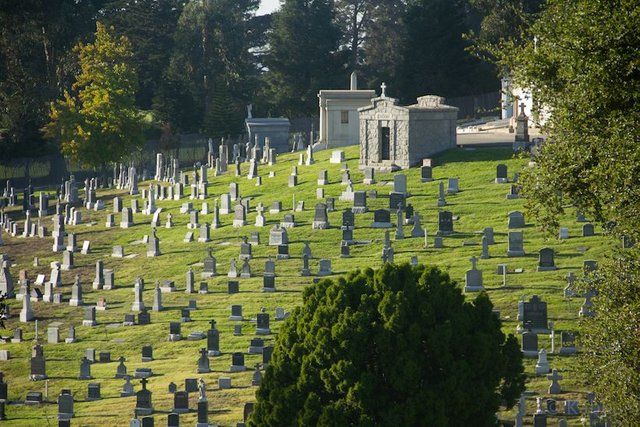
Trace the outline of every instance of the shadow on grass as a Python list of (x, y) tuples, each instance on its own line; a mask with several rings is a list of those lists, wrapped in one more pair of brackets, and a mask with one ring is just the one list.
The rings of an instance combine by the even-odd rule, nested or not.
[(442, 166), (451, 163), (465, 162), (484, 161), (502, 161), (511, 160), (513, 157), (513, 151), (511, 148), (499, 147), (494, 148), (477, 148), (473, 150), (466, 150), (458, 148), (448, 150), (433, 157), (436, 166)]

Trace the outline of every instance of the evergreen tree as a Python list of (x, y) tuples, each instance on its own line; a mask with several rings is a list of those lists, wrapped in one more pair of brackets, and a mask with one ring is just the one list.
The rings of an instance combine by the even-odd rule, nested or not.
[[(213, 96), (215, 92), (214, 85), (217, 79), (221, 79), (227, 84), (231, 99), (238, 103), (250, 100), (255, 90), (258, 73), (258, 68), (253, 51), (254, 47), (262, 43), (262, 35), (254, 30), (260, 25), (254, 25), (254, 14), (259, 4), (259, 0), (191, 0), (184, 6), (175, 35), (175, 45), (168, 74), (172, 80), (182, 80), (181, 87), (188, 87), (196, 106), (197, 122), (204, 124), (204, 117), (209, 114)], [(186, 128), (185, 123), (177, 123), (177, 127)]]
[(399, 66), (402, 62), (403, 54), (401, 47), (406, 37), (406, 28), (405, 21), (407, 9), (407, 2), (403, 0), (378, 0), (377, 5), (371, 12), (372, 16), (363, 50), (365, 63), (363, 69), (365, 78), (370, 82), (370, 87), (378, 87), (383, 81), (393, 85), (398, 81), (397, 77)]
[(117, 161), (143, 145), (143, 123), (140, 113), (135, 107), (135, 95), (137, 87), (136, 71), (132, 64), (132, 50), (127, 38), (123, 36), (115, 39), (101, 23), (96, 24), (96, 39), (94, 43), (80, 44), (75, 49), (79, 55), (81, 70), (72, 88), (72, 93), (65, 91), (64, 98), (51, 104), (50, 121), (45, 128), (47, 136), (60, 140), (62, 153), (86, 165), (96, 167), (110, 162)]
[[(545, 128), (547, 138), (535, 160), (535, 165), (523, 174), (523, 191), (529, 211), (550, 233), (557, 234), (560, 218), (569, 206), (583, 212), (594, 221), (600, 222), (605, 230), (618, 238), (624, 236), (640, 242), (640, 131), (640, 32), (640, 16), (636, 1), (620, 0), (601, 2), (586, 0), (548, 0), (540, 18), (522, 35), (523, 44), (513, 41), (510, 49), (502, 51), (501, 66), (513, 71), (515, 83), (521, 87), (531, 88), (535, 100), (550, 112)], [(583, 363), (589, 382), (606, 409), (619, 425), (640, 425), (640, 406), (639, 343), (636, 325), (640, 324), (640, 255), (637, 249), (614, 255), (601, 265), (597, 279), (586, 284), (599, 293), (594, 299), (596, 317), (584, 321), (581, 337), (585, 358)]]
[(487, 295), (483, 293), (467, 303), (460, 290), (447, 274), (435, 268), (386, 265), (380, 270), (357, 271), (335, 281), (328, 279), (305, 289), (302, 307), (298, 307), (281, 328), (272, 358), (262, 383), (256, 394), (257, 399), (249, 426), (338, 425), (396, 426), (407, 425), (495, 425), (495, 414), (502, 400), (510, 408), (524, 388), (522, 357), (515, 336), (504, 337)]
[(95, 14), (103, 2), (99, 0), (83, 0), (72, 2), (65, 0), (21, 0), (21, 1), (0, 1), (0, 159), (23, 156), (34, 156), (47, 150), (40, 130), (47, 120), (48, 104), (62, 93), (63, 88), (68, 87), (77, 68), (71, 50), (79, 40), (89, 37), (93, 34)]
[(336, 77), (346, 73), (339, 66), (335, 54), (338, 48), (339, 32), (333, 21), (333, 3), (322, 0), (285, 0), (280, 9), (274, 16), (273, 27), (268, 36), (269, 50), (265, 59), (267, 70), (264, 80), (265, 86), (264, 99), (269, 105), (271, 115), (284, 115), (288, 117), (305, 117), (317, 115), (317, 94), (319, 90), (345, 86), (342, 78), (337, 84)]
[(213, 89), (212, 101), (206, 116), (204, 126), (205, 131), (208, 136), (216, 138), (231, 136), (235, 136), (243, 132), (243, 123), (241, 114), (238, 107), (234, 104), (229, 92), (227, 85), (222, 79), (218, 79)]
[(463, 38), (463, 34), (469, 30), (467, 8), (462, 0), (420, 0), (410, 4), (405, 18), (406, 28), (406, 36), (402, 46), (402, 59), (398, 73), (400, 98), (405, 102), (414, 102), (417, 97), (428, 94), (452, 97), (486, 92), (498, 89), (498, 82), (492, 71), (484, 64), (467, 52), (469, 42)]
[(167, 67), (173, 47), (173, 37), (182, 8), (183, 2), (179, 0), (112, 0), (102, 9), (102, 22), (108, 27), (115, 27), (115, 35), (125, 35), (131, 43), (134, 55), (134, 63), (138, 69), (139, 81), (139, 89), (136, 95), (138, 106), (143, 109), (150, 109), (153, 97), (162, 81), (163, 73)]

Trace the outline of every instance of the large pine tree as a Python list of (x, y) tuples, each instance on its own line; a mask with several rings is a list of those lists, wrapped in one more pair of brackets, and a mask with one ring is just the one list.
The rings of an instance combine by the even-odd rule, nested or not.
[(333, 20), (333, 2), (324, 0), (285, 0), (280, 10), (275, 14), (272, 30), (268, 37), (269, 51), (265, 59), (268, 70), (265, 76), (265, 101), (269, 106), (269, 112), (273, 115), (284, 115), (290, 117), (301, 117), (317, 115), (317, 94), (320, 89), (328, 89), (336, 86), (336, 77), (344, 73), (337, 63), (335, 54), (338, 48), (339, 32)]
[(377, 271), (356, 272), (335, 281), (325, 280), (304, 290), (303, 306), (297, 308), (281, 328), (271, 362), (257, 394), (257, 400), (249, 426), (337, 425), (392, 426), (445, 425), (484, 426), (495, 425), (495, 414), (502, 401), (510, 408), (524, 387), (522, 356), (515, 336), (504, 337), (487, 295), (483, 292), (471, 301), (466, 301), (460, 290), (447, 274), (435, 268), (388, 265)]
[(402, 47), (402, 57), (397, 76), (399, 87), (397, 93), (404, 102), (414, 102), (418, 96), (429, 94), (451, 97), (487, 92), (498, 88), (497, 79), (490, 69), (465, 50), (470, 44), (462, 35), (469, 30), (467, 8), (462, 0), (418, 0), (410, 5), (405, 16), (406, 32)]

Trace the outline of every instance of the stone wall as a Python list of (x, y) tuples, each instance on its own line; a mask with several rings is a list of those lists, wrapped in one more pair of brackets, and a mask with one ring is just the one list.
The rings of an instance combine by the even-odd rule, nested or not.
[(402, 167), (408, 167), (415, 166), (421, 163), (422, 159), (433, 155), (451, 148), (455, 148), (457, 143), (456, 134), (456, 128), (457, 110), (436, 110), (410, 109), (409, 154), (408, 165)]

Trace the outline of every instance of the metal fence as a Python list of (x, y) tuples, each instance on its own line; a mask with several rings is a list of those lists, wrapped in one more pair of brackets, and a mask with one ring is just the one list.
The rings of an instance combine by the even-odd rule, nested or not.
[[(88, 178), (98, 176), (104, 173), (108, 176), (112, 173), (112, 165), (106, 164), (99, 168), (84, 168), (79, 164), (64, 157), (60, 154), (32, 158), (0, 159), (0, 189), (5, 187), (6, 180), (10, 180), (13, 187), (17, 190), (21, 190), (30, 184), (37, 190), (57, 187), (73, 173), (77, 182), (81, 182)], [(156, 153), (163, 153), (166, 159), (173, 157), (178, 159), (181, 168), (187, 168), (199, 162), (203, 163), (207, 161), (207, 154), (209, 149), (208, 136), (200, 134), (184, 134), (178, 136), (171, 147), (163, 146), (160, 140), (148, 140), (143, 149), (122, 160), (123, 164), (135, 166), (142, 176), (152, 177), (155, 170)], [(290, 135), (292, 139), (295, 132), (303, 132), (307, 138), (312, 128), (317, 132), (318, 118), (291, 119)], [(230, 145), (246, 141), (246, 135), (239, 135), (225, 139), (225, 144)], [(213, 150), (217, 153), (221, 140), (213, 139)]]

